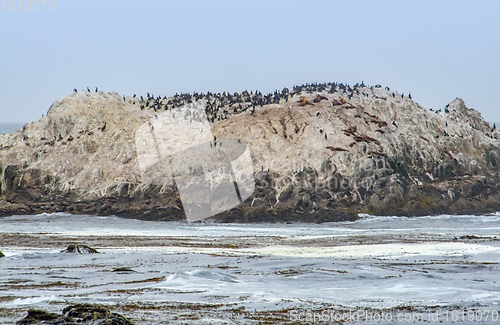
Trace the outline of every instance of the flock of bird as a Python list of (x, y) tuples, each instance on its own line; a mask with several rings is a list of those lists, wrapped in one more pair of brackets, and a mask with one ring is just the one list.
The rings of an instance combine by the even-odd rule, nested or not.
[[(361, 84), (357, 83), (353, 86), (341, 83), (330, 82), (330, 83), (309, 83), (298, 86), (294, 86), (291, 90), (285, 87), (281, 90), (276, 90), (272, 93), (264, 95), (258, 90), (249, 92), (246, 90), (241, 93), (236, 92), (232, 94), (227, 92), (219, 93), (214, 93), (210, 92), (204, 93), (186, 93), (176, 94), (172, 97), (162, 96), (155, 96), (149, 93), (145, 96), (138, 97), (135, 93), (132, 98), (133, 104), (138, 104), (141, 110), (152, 109), (155, 111), (170, 110), (200, 100), (205, 100), (205, 112), (209, 120), (213, 123), (241, 113), (250, 110), (251, 114), (255, 111), (256, 107), (272, 104), (276, 104), (287, 102), (295, 96), (303, 92), (310, 93), (327, 91), (329, 93), (334, 93), (339, 92), (349, 100), (356, 94), (364, 95), (368, 97), (369, 93), (363, 93), (361, 88), (368, 87), (362, 82)], [(372, 87), (381, 88), (380, 84)], [(95, 86), (95, 93), (99, 89)], [(91, 92), (88, 86), (86, 91)], [(393, 97), (397, 96), (392, 92)], [(390, 90), (387, 86), (385, 90)], [(122, 99), (126, 100), (125, 95)], [(77, 92), (76, 88), (73, 92)], [(411, 94), (407, 97), (411, 98)]]
[[(176, 94), (172, 97), (162, 96), (155, 96), (149, 93), (145, 96), (138, 96), (134, 94), (131, 99), (133, 104), (138, 104), (141, 110), (152, 109), (155, 111), (167, 110), (171, 110), (181, 106), (201, 100), (205, 100), (205, 112), (209, 121), (213, 123), (250, 110), (252, 115), (255, 111), (256, 107), (272, 104), (276, 104), (287, 102), (297, 96), (301, 97), (296, 101), (301, 105), (313, 104), (306, 97), (300, 96), (303, 92), (308, 93), (339, 93), (350, 100), (355, 95), (369, 97), (371, 92), (366, 91), (367, 86), (362, 82), (361, 84), (357, 83), (353, 86), (341, 83), (330, 82), (328, 83), (308, 83), (297, 86), (293, 86), (292, 90), (285, 88), (264, 95), (258, 90), (249, 92), (246, 90), (241, 93), (236, 92), (232, 94), (227, 92), (219, 93), (211, 93), (213, 92), (201, 93), (196, 92)], [(318, 102), (324, 99), (328, 100), (327, 96), (317, 95), (313, 102)], [(339, 104), (345, 104), (345, 98), (339, 97), (342, 102), (337, 103), (334, 98), (332, 105)], [(380, 84), (368, 88), (383, 88)], [(443, 136), (450, 136), (445, 130)], [(443, 111), (448, 112), (448, 104)], [(392, 97), (395, 98), (396, 94), (392, 91)], [(86, 92), (92, 92), (88, 86)], [(494, 126), (491, 132), (495, 132), (496, 126)], [(385, 90), (390, 91), (390, 87), (385, 87)], [(128, 98), (123, 95), (124, 102)], [(95, 93), (99, 91), (95, 86)], [(407, 97), (411, 99), (411, 92)], [(405, 97), (404, 93), (398, 96)], [(442, 110), (437, 110), (436, 114)], [(393, 125), (397, 127), (393, 120)], [(476, 128), (472, 124), (471, 128)], [(79, 91), (74, 89), (75, 93)]]

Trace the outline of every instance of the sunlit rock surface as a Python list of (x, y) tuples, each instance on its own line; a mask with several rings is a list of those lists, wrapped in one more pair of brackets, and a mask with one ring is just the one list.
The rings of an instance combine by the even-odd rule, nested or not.
[[(253, 194), (236, 207), (215, 216), (216, 220), (228, 222), (293, 221), (317, 222), (356, 219), (359, 212), (380, 215), (424, 215), (444, 213), (486, 213), (500, 210), (500, 133), (483, 120), (479, 112), (467, 108), (462, 100), (457, 98), (444, 108), (435, 112), (424, 108), (410, 98), (384, 88), (359, 86), (353, 88), (327, 87), (299, 87), (276, 100), (258, 101), (246, 94), (220, 96), (218, 101), (207, 95), (188, 96), (193, 105), (204, 105), (214, 139), (239, 139), (248, 144), (251, 153), (255, 182)], [(177, 187), (167, 172), (164, 178), (150, 179), (140, 168), (142, 149), (137, 147), (136, 132), (141, 126), (177, 113), (181, 104), (177, 98), (156, 99), (157, 107), (152, 108), (154, 100), (111, 93), (77, 92), (56, 101), (43, 118), (10, 135), (0, 135), (0, 214), (5, 215), (63, 211), (77, 214), (82, 213), (119, 216), (152, 220), (183, 220), (185, 216)], [(173, 132), (171, 138), (173, 143), (189, 143), (193, 140), (190, 132)], [(186, 161), (186, 169), (194, 174), (203, 158)], [(200, 137), (204, 142), (210, 137), (203, 133)]]

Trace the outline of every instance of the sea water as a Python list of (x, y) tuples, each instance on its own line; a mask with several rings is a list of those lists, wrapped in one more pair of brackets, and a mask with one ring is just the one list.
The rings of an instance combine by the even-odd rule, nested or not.
[[(0, 310), (41, 308), (79, 302), (103, 303), (112, 305), (129, 304), (148, 305), (174, 302), (235, 305), (258, 311), (300, 308), (316, 308), (321, 305), (352, 309), (366, 308), (386, 309), (410, 306), (414, 308), (452, 308), (466, 309), (476, 306), (500, 311), (500, 214), (477, 216), (379, 217), (364, 215), (357, 221), (319, 224), (220, 224), (216, 223), (156, 222), (96, 216), (58, 213), (50, 214), (5, 217), (0, 219), (0, 248), (6, 256), (0, 260)], [(102, 253), (84, 255), (61, 253), (69, 242), (87, 243)], [(131, 268), (131, 272), (113, 272), (122, 267)]]
[(24, 126), (24, 123), (8, 123), (0, 122), (0, 134), (9, 134), (14, 132), (20, 129)]

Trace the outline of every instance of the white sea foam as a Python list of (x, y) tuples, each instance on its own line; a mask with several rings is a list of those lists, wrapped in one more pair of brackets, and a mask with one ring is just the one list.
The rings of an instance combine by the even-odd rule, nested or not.
[(3, 303), (0, 306), (0, 307), (5, 308), (15, 308), (25, 306), (37, 305), (37, 304), (55, 301), (63, 302), (65, 300), (55, 295), (41, 295), (41, 296), (18, 298), (12, 301)]
[[(317, 306), (325, 303), (345, 306), (383, 308), (405, 305), (435, 305), (468, 307), (478, 303), (493, 307), (500, 299), (498, 276), (500, 261), (500, 214), (488, 216), (446, 216), (411, 218), (363, 216), (359, 221), (322, 224), (227, 224), (168, 222), (151, 222), (110, 217), (74, 216), (66, 214), (37, 215), (0, 218), (0, 232), (10, 234), (58, 233), (59, 240), (64, 243), (69, 238), (92, 234), (132, 235), (127, 247), (111, 246), (99, 248), (100, 254), (81, 255), (59, 253), (64, 247), (46, 249), (42, 247), (0, 247), (7, 257), (0, 259), (0, 284), (11, 287), (6, 295), (14, 295), (17, 299), (1, 301), (0, 308), (15, 308), (21, 306), (44, 306), (51, 301), (123, 303), (177, 302), (238, 304), (250, 310), (262, 310), (300, 306)], [(183, 237), (182, 245), (133, 246), (135, 235)], [(135, 272), (112, 272), (117, 267), (129, 267)], [(364, 236), (372, 242), (357, 242), (358, 236)], [(388, 242), (380, 243), (377, 238), (390, 238)], [(127, 290), (138, 290), (131, 295)]]

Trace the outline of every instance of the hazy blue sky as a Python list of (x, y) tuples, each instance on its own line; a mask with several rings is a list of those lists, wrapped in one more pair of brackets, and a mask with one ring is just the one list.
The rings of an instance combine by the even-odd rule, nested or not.
[(168, 96), (180, 92), (231, 92), (256, 89), (266, 92), (303, 83), (336, 81), (352, 84), (363, 81), (370, 85), (380, 84), (406, 94), (411, 91), (413, 99), (428, 108), (441, 108), (456, 97), (464, 99), (467, 106), (478, 109), (488, 121), (500, 121), (500, 105), (498, 97), (500, 70), (500, 1), (204, 1), (84, 1), (52, 0), (56, 10), (20, 11), (11, 12), (0, 3), (0, 122), (25, 122), (38, 120), (55, 100), (71, 93), (74, 87), (81, 90), (87, 87), (129, 95), (151, 93)]

